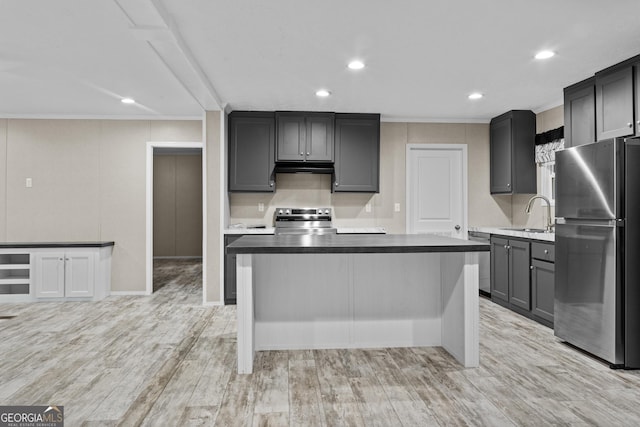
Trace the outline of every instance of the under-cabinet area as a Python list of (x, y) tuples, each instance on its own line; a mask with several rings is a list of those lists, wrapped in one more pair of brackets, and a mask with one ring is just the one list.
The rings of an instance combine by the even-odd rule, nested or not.
[(554, 273), (555, 247), (553, 242), (535, 240), (499, 235), (491, 235), (491, 297), (492, 301), (549, 327), (553, 327), (554, 300), (555, 296)]
[(112, 242), (86, 242), (82, 243), (8, 243), (0, 245), (0, 302), (20, 302), (54, 300), (62, 301), (69, 300), (100, 300), (109, 295), (110, 290)]

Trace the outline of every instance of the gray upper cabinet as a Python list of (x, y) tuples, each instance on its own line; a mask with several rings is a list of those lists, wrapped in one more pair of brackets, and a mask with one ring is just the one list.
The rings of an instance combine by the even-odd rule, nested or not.
[(575, 84), (564, 89), (564, 127), (565, 147), (578, 146), (596, 141), (595, 99), (595, 76), (584, 81)]
[(275, 192), (274, 173), (275, 133), (275, 120), (274, 113), (266, 112), (247, 112), (237, 111), (229, 114), (228, 121), (228, 159), (229, 163), (228, 190), (232, 192)]
[(634, 120), (634, 94), (633, 89), (634, 69), (631, 65), (615, 66), (596, 74), (596, 119), (597, 139), (601, 140), (610, 138), (634, 135), (635, 131)]
[(492, 119), (490, 125), (490, 188), (491, 194), (533, 194), (537, 193), (536, 182), (535, 157), (535, 129), (536, 123), (535, 114), (528, 110), (513, 110)]
[(333, 188), (333, 192), (366, 192), (375, 193), (379, 192), (380, 131), (380, 114), (335, 114), (335, 170)]
[(315, 162), (322, 163), (334, 161), (334, 113), (292, 112), (276, 112), (277, 139), (276, 162)]

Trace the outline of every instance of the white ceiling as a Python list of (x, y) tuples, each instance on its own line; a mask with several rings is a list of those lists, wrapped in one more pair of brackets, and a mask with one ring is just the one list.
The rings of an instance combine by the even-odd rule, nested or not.
[[(366, 0), (226, 0), (0, 0), (0, 117), (200, 118), (204, 109), (298, 110), (381, 113), (386, 120), (485, 121), (509, 109), (543, 110), (562, 103), (562, 89), (610, 65), (640, 53), (640, 0), (560, 0), (402, 0), (398, 1)], [(555, 49), (557, 56), (545, 62), (532, 59), (539, 49)], [(368, 65), (357, 73), (346, 68), (347, 62), (357, 57)], [(333, 92), (329, 98), (319, 99), (313, 93), (323, 87)], [(486, 97), (475, 102), (467, 99), (468, 93), (480, 90)], [(119, 102), (122, 97), (135, 97), (137, 104), (128, 106)]]

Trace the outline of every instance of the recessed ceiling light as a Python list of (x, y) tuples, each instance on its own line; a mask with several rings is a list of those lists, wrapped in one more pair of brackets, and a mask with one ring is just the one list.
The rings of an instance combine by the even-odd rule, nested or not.
[(544, 50), (539, 52), (535, 55), (536, 60), (537, 59), (547, 59), (553, 57), (555, 54), (555, 52), (548, 50)]
[(121, 102), (125, 104), (134, 104), (135, 102), (135, 100), (131, 98), (125, 98), (121, 99)]
[(348, 67), (349, 68), (353, 70), (359, 70), (365, 67), (365, 65), (362, 61), (356, 60), (352, 60), (354, 61), (349, 62)]
[(327, 90), (321, 89), (316, 92), (316, 96), (321, 97), (328, 97), (331, 93)]
[(479, 93), (475, 92), (477, 93), (472, 93), (468, 95), (468, 99), (473, 100), (480, 99), (484, 96), (483, 95), (482, 93)]

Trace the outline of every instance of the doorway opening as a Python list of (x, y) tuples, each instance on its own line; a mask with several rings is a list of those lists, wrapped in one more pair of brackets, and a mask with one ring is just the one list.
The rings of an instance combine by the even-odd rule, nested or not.
[(146, 293), (151, 294), (167, 286), (174, 288), (184, 296), (193, 296), (193, 303), (200, 302), (204, 291), (203, 274), (203, 261), (204, 240), (203, 225), (204, 211), (203, 152), (202, 143), (148, 143), (147, 158), (147, 276)]

